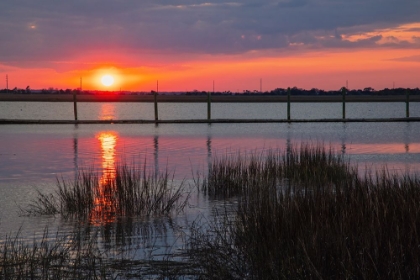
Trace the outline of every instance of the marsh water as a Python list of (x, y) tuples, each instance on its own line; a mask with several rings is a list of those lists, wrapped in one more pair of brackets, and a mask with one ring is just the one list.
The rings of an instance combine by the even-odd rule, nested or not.
[[(152, 253), (158, 255), (181, 247), (188, 234), (187, 225), (201, 217), (209, 218), (216, 207), (223, 207), (225, 201), (210, 200), (194, 188), (188, 204), (183, 213), (169, 219), (165, 217), (150, 219), (134, 219), (123, 217), (97, 225), (89, 225), (56, 216), (46, 216), (28, 217), (20, 215), (19, 209), (30, 203), (36, 196), (38, 190), (47, 193), (55, 191), (57, 179), (73, 180), (79, 169), (94, 169), (103, 174), (117, 163), (122, 162), (141, 167), (145, 166), (147, 170), (173, 173), (174, 184), (193, 184), (193, 177), (206, 174), (210, 162), (217, 156), (240, 153), (258, 153), (270, 149), (284, 149), (291, 145), (298, 145), (303, 142), (316, 144), (321, 142), (327, 147), (331, 147), (357, 165), (361, 173), (368, 169), (378, 169), (386, 165), (391, 172), (406, 173), (418, 173), (420, 169), (420, 122), (339, 123), (321, 123), (217, 124), (108, 124), (84, 125), (0, 125), (0, 239), (20, 231), (22, 236), (29, 240), (42, 236), (45, 228), (65, 234), (85, 226), (100, 230), (104, 246), (132, 246), (139, 255)], [(50, 119), (67, 120), (73, 117), (73, 103), (1, 102), (0, 107), (0, 119)], [(153, 103), (79, 103), (79, 119), (154, 119)], [(271, 118), (285, 119), (286, 115), (286, 105), (282, 103), (233, 104), (215, 103), (212, 107), (212, 118), (266, 119)], [(405, 103), (348, 103), (345, 114), (349, 118), (388, 118), (405, 117)], [(335, 103), (292, 103), (291, 116), (296, 119), (327, 118), (341, 118), (341, 104)], [(159, 119), (206, 119), (206, 104), (196, 103), (161, 103), (159, 107)], [(410, 103), (411, 116), (420, 117), (420, 103)], [(146, 243), (145, 234), (149, 238)]]

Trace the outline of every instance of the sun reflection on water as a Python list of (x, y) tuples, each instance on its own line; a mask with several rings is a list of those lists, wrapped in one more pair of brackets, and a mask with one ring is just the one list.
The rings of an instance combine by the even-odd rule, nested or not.
[(106, 224), (115, 221), (116, 215), (116, 206), (112, 198), (115, 192), (115, 186), (111, 183), (115, 178), (115, 172), (116, 174), (115, 165), (116, 147), (118, 136), (116, 132), (110, 131), (99, 133), (96, 137), (100, 142), (102, 158), (102, 174), (99, 180), (95, 198), (95, 204), (94, 208), (90, 214), (90, 221), (94, 224)]
[(101, 105), (101, 109), (99, 118), (102, 120), (112, 120), (116, 118), (115, 115), (116, 108), (115, 108), (114, 104), (110, 103), (105, 103)]
[(102, 158), (102, 166), (104, 174), (110, 175), (111, 173), (115, 173), (115, 161), (116, 149), (116, 145), (118, 138), (118, 136), (116, 132), (110, 131), (106, 131), (108, 132), (102, 132), (98, 134), (96, 138), (100, 141), (101, 150)]

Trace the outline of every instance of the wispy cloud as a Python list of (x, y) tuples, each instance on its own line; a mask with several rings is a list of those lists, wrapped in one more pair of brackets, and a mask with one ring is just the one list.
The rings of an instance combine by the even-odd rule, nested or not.
[(416, 56), (411, 56), (401, 57), (390, 59), (390, 61), (394, 61), (407, 62), (412, 62), (419, 63), (420, 61), (420, 55), (414, 55)]

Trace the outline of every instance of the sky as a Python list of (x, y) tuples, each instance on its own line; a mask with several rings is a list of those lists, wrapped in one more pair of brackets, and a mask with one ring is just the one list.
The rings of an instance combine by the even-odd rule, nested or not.
[[(48, 88), (77, 89), (82, 76), (82, 89), (146, 91), (156, 90), (158, 80), (159, 91), (174, 91), (211, 90), (221, 91), (266, 90), (291, 87), (336, 90), (347, 84), (349, 89), (406, 87), (411, 88), (420, 87), (420, 0), (244, 0), (239, 2), (216, 0), (201, 1), (191, 0), (76, 0), (68, 1), (46, 0), (1, 0), (0, 5), (0, 88), (26, 88), (39, 89)], [(107, 74), (113, 76), (115, 82), (108, 88), (101, 83), (101, 77)]]

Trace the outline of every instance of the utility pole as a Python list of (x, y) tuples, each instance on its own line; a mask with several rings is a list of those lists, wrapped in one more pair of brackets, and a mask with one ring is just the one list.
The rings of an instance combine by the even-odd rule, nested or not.
[(260, 93), (262, 93), (262, 78), (260, 78)]
[(8, 76), (6, 73), (6, 90), (8, 93)]
[(82, 77), (80, 77), (80, 93), (82, 90)]

